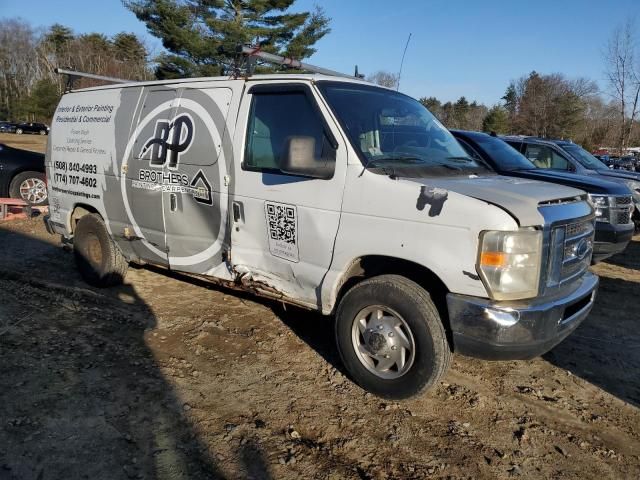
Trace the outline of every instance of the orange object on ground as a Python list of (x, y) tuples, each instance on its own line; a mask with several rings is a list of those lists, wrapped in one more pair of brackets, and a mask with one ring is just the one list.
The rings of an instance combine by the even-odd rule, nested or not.
[(48, 212), (48, 207), (29, 207), (29, 204), (23, 200), (11, 198), (0, 198), (0, 221), (20, 219), (27, 218), (32, 215), (32, 211), (38, 211), (40, 214)]

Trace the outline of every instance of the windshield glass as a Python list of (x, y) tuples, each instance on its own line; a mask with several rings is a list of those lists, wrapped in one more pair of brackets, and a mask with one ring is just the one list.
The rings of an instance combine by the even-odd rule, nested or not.
[(382, 170), (386, 173), (397, 173), (420, 176), (429, 173), (452, 174), (469, 174), (480, 171), (487, 172), (486, 167), (471, 158), (448, 131), (422, 104), (408, 96), (385, 89), (370, 86), (337, 82), (319, 82), (320, 89), (346, 132), (354, 148), (359, 155), (365, 167)]
[(499, 169), (510, 171), (532, 169), (537, 168), (534, 164), (510, 145), (498, 138), (490, 136), (479, 135), (472, 138), (485, 152), (494, 162)]
[(587, 169), (596, 170), (609, 169), (603, 163), (591, 154), (578, 145), (574, 144), (569, 145), (562, 145), (562, 148), (567, 151), (579, 162)]

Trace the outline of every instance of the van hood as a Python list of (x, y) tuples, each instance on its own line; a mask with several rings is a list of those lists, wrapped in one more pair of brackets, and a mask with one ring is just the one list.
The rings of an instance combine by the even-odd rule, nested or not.
[(506, 211), (517, 220), (520, 226), (534, 226), (542, 224), (542, 218), (538, 208), (542, 204), (552, 203), (559, 200), (569, 200), (577, 199), (583, 196), (584, 192), (570, 187), (527, 179), (496, 175), (487, 177), (473, 177), (417, 178), (404, 178), (404, 180), (419, 183), (425, 186), (424, 195), (442, 195), (449, 191), (481, 200), (499, 207)]

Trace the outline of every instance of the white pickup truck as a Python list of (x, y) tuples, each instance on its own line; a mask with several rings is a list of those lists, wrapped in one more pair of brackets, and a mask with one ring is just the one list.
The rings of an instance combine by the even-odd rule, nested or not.
[(77, 265), (86, 281), (95, 286), (108, 286), (123, 281), (129, 262), (153, 264), (209, 278), (219, 283), (334, 315), (337, 346), (350, 376), (365, 389), (386, 398), (408, 398), (433, 385), (447, 369), (453, 351), (488, 359), (532, 358), (550, 349), (576, 328), (591, 310), (599, 279), (589, 271), (593, 237), (594, 211), (582, 191), (546, 183), (497, 175), (469, 157), (453, 137), (420, 103), (406, 95), (355, 79), (323, 75), (291, 74), (146, 82), (91, 88), (64, 94), (54, 116), (46, 160), (50, 206), (47, 228), (73, 243)]

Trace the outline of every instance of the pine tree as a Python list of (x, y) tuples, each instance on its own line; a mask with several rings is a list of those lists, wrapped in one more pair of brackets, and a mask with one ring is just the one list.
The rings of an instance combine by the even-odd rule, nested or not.
[(423, 97), (418, 100), (424, 106), (435, 116), (441, 120), (442, 110), (442, 105), (440, 101), (435, 97), (431, 96), (432, 97)]
[(503, 107), (499, 105), (496, 105), (489, 110), (483, 121), (482, 128), (484, 132), (493, 132), (501, 134), (509, 133), (509, 116), (507, 110)]
[(467, 116), (469, 112), (470, 107), (469, 103), (466, 98), (462, 95), (455, 103), (453, 107), (454, 109), (454, 115), (453, 124), (456, 128), (467, 129)]
[(43, 41), (50, 44), (56, 54), (60, 55), (62, 51), (66, 48), (69, 42), (74, 39), (73, 31), (69, 28), (63, 25), (56, 23), (50, 27), (49, 31), (44, 36)]
[(136, 35), (132, 33), (121, 32), (113, 36), (112, 40), (115, 56), (118, 60), (126, 62), (142, 62), (146, 61), (147, 53), (145, 46), (144, 46)]
[(156, 75), (160, 78), (221, 75), (235, 62), (235, 49), (238, 44), (260, 45), (264, 51), (304, 59), (315, 53), (314, 44), (330, 31), (328, 26), (329, 20), (319, 7), (315, 11), (293, 13), (288, 11), (295, 0), (125, 0), (124, 4), (146, 25), (151, 34), (161, 39), (164, 47), (168, 52), (157, 59)]
[(52, 81), (48, 79), (41, 79), (36, 82), (30, 95), (21, 102), (20, 109), (21, 117), (27, 119), (34, 119), (44, 121), (48, 121), (52, 117), (60, 98), (57, 85)]

